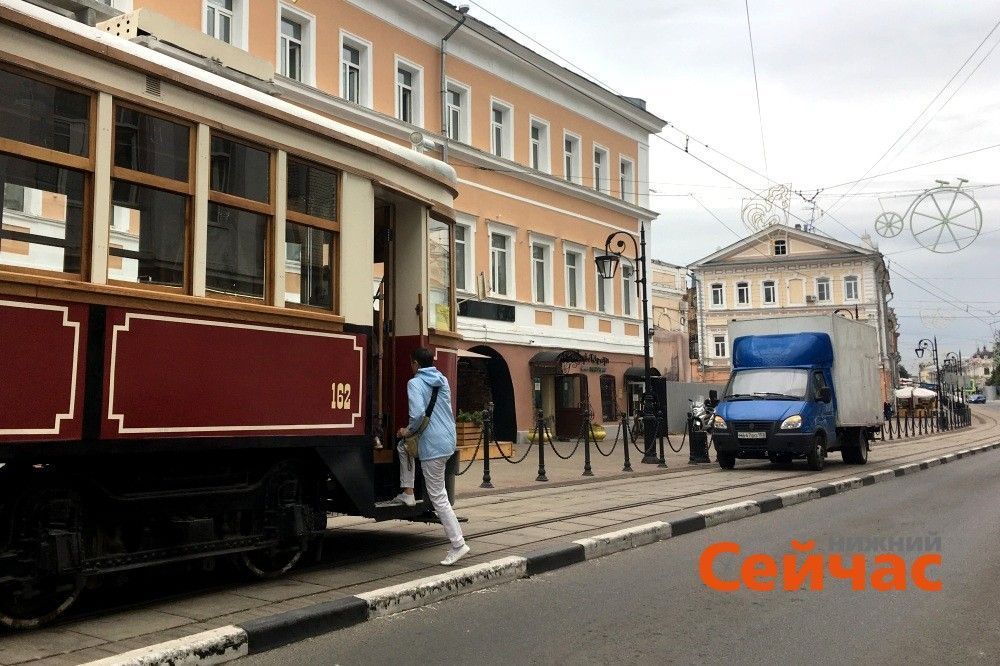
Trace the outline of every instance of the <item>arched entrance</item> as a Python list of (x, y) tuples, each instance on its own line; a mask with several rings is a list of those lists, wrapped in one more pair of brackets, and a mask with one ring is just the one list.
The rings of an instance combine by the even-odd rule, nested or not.
[(484, 355), (486, 359), (461, 359), (459, 366), (459, 409), (465, 411), (483, 410), (487, 403), (492, 401), (494, 405), (494, 426), (495, 436), (498, 441), (516, 441), (517, 429), (513, 383), (507, 363), (500, 353), (488, 346), (473, 346), (469, 351)]

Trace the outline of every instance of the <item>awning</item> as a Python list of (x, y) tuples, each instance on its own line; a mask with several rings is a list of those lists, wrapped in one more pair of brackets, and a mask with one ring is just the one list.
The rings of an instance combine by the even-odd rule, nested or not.
[(487, 355), (482, 354), (466, 350), (460, 349), (455, 350), (456, 355), (460, 358), (466, 358), (487, 359), (492, 358)]
[(531, 365), (542, 365), (540, 366), (560, 364), (568, 362), (573, 363), (582, 363), (585, 359), (581, 353), (575, 350), (557, 350), (553, 351), (542, 351), (535, 354), (528, 363)]
[[(634, 367), (634, 366), (627, 369), (624, 373), (624, 379), (644, 380), (645, 376), (645, 371), (644, 367)], [(660, 376), (661, 373), (654, 367), (650, 367), (650, 376)]]

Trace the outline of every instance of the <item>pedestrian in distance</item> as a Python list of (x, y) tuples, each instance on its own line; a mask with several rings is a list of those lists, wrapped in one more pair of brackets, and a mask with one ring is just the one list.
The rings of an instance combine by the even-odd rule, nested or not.
[(887, 422), (892, 416), (893, 412), (892, 406), (889, 401), (884, 401), (883, 408), (884, 418)]
[[(451, 402), (451, 391), (447, 380), (433, 365), (433, 352), (421, 346), (411, 354), (411, 369), (415, 376), (407, 383), (409, 424), (397, 432), (400, 463), (400, 483), (402, 492), (396, 497), (396, 501), (411, 506), (415, 505), (414, 483), (415, 471), (414, 462), (406, 452), (403, 439), (418, 431), (418, 457), (424, 478), (426, 493), (451, 543), (451, 547), (441, 564), (451, 566), (471, 551), (464, 539), (458, 520), (450, 503), (445, 486), (445, 470), (448, 459), (455, 453), (457, 436)], [(426, 415), (430, 417), (424, 431), (419, 431)]]

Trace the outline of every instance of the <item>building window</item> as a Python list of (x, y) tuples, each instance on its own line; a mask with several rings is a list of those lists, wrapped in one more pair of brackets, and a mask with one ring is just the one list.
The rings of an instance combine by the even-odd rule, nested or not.
[(404, 122), (422, 126), (422, 70), (416, 66), (400, 62), (397, 58), (396, 75), (396, 117)]
[(632, 316), (633, 312), (634, 296), (634, 267), (622, 265), (623, 313), (626, 316)]
[(821, 302), (829, 302), (831, 299), (830, 278), (819, 278), (816, 280), (817, 294), (817, 300)]
[(461, 290), (466, 290), (468, 283), (467, 268), (471, 265), (468, 260), (470, 233), (469, 228), (458, 223), (455, 227), (455, 270), (456, 274), (455, 279), (456, 289)]
[(280, 44), (280, 56), (281, 74), (298, 81), (303, 81), (302, 63), (303, 57), (303, 50), (302, 46), (303, 32), (302, 25), (295, 21), (282, 17), (281, 21)]
[(845, 300), (855, 301), (859, 299), (858, 276), (848, 276), (844, 278), (844, 286)]
[(546, 172), (550, 172), (550, 162), (549, 129), (547, 124), (536, 119), (532, 119), (530, 133), (530, 166), (535, 169)]
[(3, 210), (13, 212), (21, 213), (26, 212), (25, 195), (25, 187), (9, 183), (5, 183), (3, 193)]
[(449, 139), (457, 141), (468, 142), (470, 137), (469, 118), (469, 89), (449, 81), (446, 89), (447, 111), (447, 133)]
[(772, 305), (777, 303), (775, 281), (763, 281), (763, 302), (767, 305)]
[(711, 289), (712, 299), (711, 303), (713, 307), (722, 307), (725, 305), (724, 292), (724, 286), (720, 283), (711, 284)]
[(634, 201), (634, 195), (635, 191), (634, 184), (634, 171), (633, 162), (626, 158), (621, 158), (620, 163), (620, 172), (619, 177), (620, 195), (622, 200), (630, 202)]
[(315, 85), (315, 59), (314, 18), (310, 15), (288, 6), (280, 4), (279, 57), (279, 74), (310, 85)]
[[(112, 223), (109, 230), (108, 253), (108, 279), (137, 283), (184, 287), (185, 240), (190, 202), (188, 193), (189, 171), (189, 151), (191, 130), (189, 126), (119, 105), (115, 110), (114, 163), (119, 170), (119, 177), (112, 181)], [(146, 186), (144, 173), (175, 181), (176, 185), (164, 183), (159, 187), (170, 187), (173, 191)]]
[(550, 303), (551, 266), (551, 246), (545, 243), (536, 242), (532, 244), (532, 258), (534, 301), (541, 304)]
[(365, 106), (371, 106), (371, 68), (370, 64), (371, 54), (371, 45), (364, 40), (341, 33), (341, 96), (348, 101)]
[(491, 292), (496, 295), (508, 297), (512, 295), (509, 282), (512, 272), (511, 237), (503, 233), (494, 232), (490, 233), (491, 243)]
[(235, 44), (233, 39), (235, 15), (234, 2), (239, 0), (207, 0), (205, 8), (205, 33), (226, 43)]
[(727, 358), (727, 352), (726, 335), (713, 335), (714, 356), (717, 358)]
[(582, 277), (583, 257), (581, 253), (574, 251), (565, 251), (565, 258), (566, 282), (566, 303), (568, 307), (574, 308), (583, 307), (584, 298)]
[[(271, 155), (268, 151), (229, 138), (213, 134), (211, 138), (211, 160), (210, 189), (215, 192), (231, 195), (225, 205), (210, 200), (208, 211), (208, 228), (206, 258), (206, 289), (217, 293), (263, 299), (265, 294), (266, 247), (268, 216), (259, 212), (255, 204), (270, 202), (271, 177), (270, 172)], [(244, 208), (229, 205), (233, 197), (246, 200), (247, 204)]]
[(428, 223), (428, 290), (429, 294), (428, 327), (440, 331), (452, 331), (452, 294), (451, 290), (452, 278), (451, 225), (431, 218)]
[(750, 304), (750, 287), (748, 282), (737, 282), (737, 304), (745, 306)]
[(595, 147), (593, 161), (593, 183), (594, 189), (600, 192), (607, 193), (608, 189), (609, 177), (608, 171), (609, 165), (609, 152), (603, 148)]
[(335, 262), (339, 228), (337, 200), (339, 173), (335, 170), (290, 156), (287, 163), (287, 202), (285, 242), (285, 302), (331, 310), (335, 305), (336, 266)]
[(512, 111), (510, 107), (495, 101), (491, 104), (491, 152), (496, 156), (509, 159), (511, 157)]
[(787, 240), (775, 240), (773, 243), (773, 251), (775, 256), (787, 255)]
[(616, 381), (614, 376), (605, 374), (600, 377), (601, 404), (602, 408), (602, 417), (604, 422), (611, 422), (616, 421), (618, 417), (617, 410)]
[(567, 181), (574, 182), (579, 182), (581, 177), (580, 158), (580, 139), (574, 135), (564, 134), (564, 176)]

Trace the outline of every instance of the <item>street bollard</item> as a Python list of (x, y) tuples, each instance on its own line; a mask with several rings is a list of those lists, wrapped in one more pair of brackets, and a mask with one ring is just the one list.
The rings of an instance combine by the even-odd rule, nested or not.
[(622, 471), (625, 472), (632, 472), (633, 470), (630, 461), (630, 448), (631, 444), (629, 440), (629, 432), (626, 412), (621, 412), (621, 420), (620, 431), (623, 435), (624, 465)]
[(548, 482), (546, 474), (544, 453), (546, 444), (545, 437), (545, 425), (543, 412), (540, 408), (536, 414), (536, 423), (535, 430), (536, 436), (535, 441), (538, 448), (538, 469), (536, 481), (541, 482)]
[(593, 475), (591, 464), (590, 444), (591, 438), (591, 416), (589, 407), (582, 408), (583, 420), (584, 452), (584, 470), (582, 476), (588, 477)]
[(492, 489), (494, 487), (491, 481), (490, 458), (490, 446), (492, 438), (493, 424), (493, 403), (489, 401), (483, 415), (482, 435), (483, 441), (483, 478), (480, 487), (486, 489)]
[(663, 422), (663, 415), (662, 412), (656, 422), (657, 435), (659, 443), (659, 455), (657, 467), (660, 468), (667, 468), (665, 457), (664, 438), (663, 430), (661, 430), (661, 425)]

